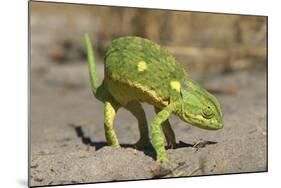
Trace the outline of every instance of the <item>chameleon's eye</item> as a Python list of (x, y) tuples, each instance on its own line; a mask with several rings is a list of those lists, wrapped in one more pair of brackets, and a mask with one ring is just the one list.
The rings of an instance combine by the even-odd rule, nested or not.
[(212, 118), (214, 114), (213, 113), (210, 107), (209, 106), (205, 108), (204, 108), (202, 112), (202, 116), (207, 119), (208, 119)]

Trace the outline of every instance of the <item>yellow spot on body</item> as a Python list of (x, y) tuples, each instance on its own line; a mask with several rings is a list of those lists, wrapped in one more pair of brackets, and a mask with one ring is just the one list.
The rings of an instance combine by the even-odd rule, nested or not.
[(147, 69), (147, 65), (146, 62), (142, 61), (138, 62), (138, 66), (137, 64), (138, 68), (138, 71), (141, 72), (145, 71)]
[(180, 92), (181, 86), (180, 82), (176, 81), (171, 81), (170, 84), (171, 88), (179, 92)]

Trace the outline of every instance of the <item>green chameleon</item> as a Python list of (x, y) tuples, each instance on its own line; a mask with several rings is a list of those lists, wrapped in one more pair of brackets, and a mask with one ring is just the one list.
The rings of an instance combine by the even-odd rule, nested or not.
[(98, 80), (94, 58), (93, 50), (89, 36), (86, 33), (84, 37), (87, 50), (88, 58), (88, 62), (92, 91), (96, 98), (104, 103), (104, 126), (107, 143), (111, 146), (120, 147), (116, 134), (113, 128), (113, 122), (119, 108), (123, 107), (132, 113), (138, 121), (138, 126), (140, 133), (140, 138), (136, 145), (137, 148), (144, 148), (150, 144), (147, 121), (144, 110), (140, 103), (145, 102), (154, 106), (156, 114), (151, 123), (151, 133), (152, 145), (155, 149), (158, 162), (168, 162), (168, 158), (166, 152), (164, 144), (164, 135), (169, 148), (173, 148), (176, 144), (175, 135), (168, 120), (169, 116), (173, 113), (185, 122), (204, 129), (215, 130), (223, 128), (223, 117), (221, 108), (217, 99), (188, 76), (184, 70), (170, 54), (158, 45), (149, 40), (143, 38), (130, 36), (114, 39), (107, 49), (104, 60), (104, 72), (105, 76), (101, 85)]

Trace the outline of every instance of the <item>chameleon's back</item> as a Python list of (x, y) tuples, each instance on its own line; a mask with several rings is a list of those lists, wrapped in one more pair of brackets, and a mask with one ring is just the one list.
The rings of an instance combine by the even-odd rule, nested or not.
[(171, 90), (170, 83), (174, 80), (181, 80), (185, 75), (184, 71), (176, 62), (172, 56), (158, 45), (146, 39), (138, 37), (123, 37), (115, 40), (111, 43), (106, 52), (105, 61), (105, 83), (108, 90), (115, 99), (123, 105), (132, 100), (136, 100), (150, 103), (159, 107), (165, 105), (165, 101), (169, 98)]

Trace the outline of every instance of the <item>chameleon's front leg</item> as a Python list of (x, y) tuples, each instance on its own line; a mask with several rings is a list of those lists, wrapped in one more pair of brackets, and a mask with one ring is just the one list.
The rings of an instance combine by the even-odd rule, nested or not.
[(120, 106), (119, 105), (115, 103), (110, 101), (106, 101), (104, 104), (104, 123), (105, 135), (108, 145), (115, 147), (119, 147), (120, 146), (115, 132), (113, 128), (113, 122), (116, 115), (117, 111)]
[[(173, 148), (177, 145), (176, 144), (175, 134), (172, 128), (168, 119), (162, 123), (162, 129), (164, 133), (166, 140), (167, 144), (167, 148)], [(160, 112), (162, 110), (156, 107), (154, 107), (156, 113)]]
[(173, 111), (175, 107), (175, 105), (173, 104), (169, 104), (169, 105), (159, 112), (154, 118), (151, 125), (152, 143), (153, 146), (156, 152), (157, 160), (159, 162), (163, 162), (168, 161), (168, 160), (164, 144), (164, 136), (161, 130), (161, 124), (168, 119), (168, 118)]

